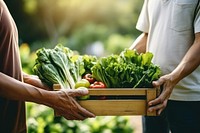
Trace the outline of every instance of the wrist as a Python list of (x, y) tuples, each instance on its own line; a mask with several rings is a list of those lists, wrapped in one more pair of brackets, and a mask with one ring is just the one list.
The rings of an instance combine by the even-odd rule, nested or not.
[(170, 73), (172, 74), (168, 74), (170, 75), (170, 82), (175, 86), (180, 80), (179, 74), (178, 74), (174, 72)]
[(41, 98), (40, 101), (41, 101), (40, 105), (41, 104), (45, 105), (49, 107), (54, 107), (56, 101), (58, 101), (56, 99), (57, 95), (56, 97), (56, 92), (50, 91), (41, 90), (44, 92), (44, 93)]
[(32, 88), (34, 89), (30, 89), (29, 94), (31, 95), (27, 97), (26, 101), (34, 102), (38, 104), (42, 104), (47, 106), (52, 107), (52, 106), (54, 103), (52, 102), (56, 101), (52, 99), (55, 99), (56, 96), (55, 96), (54, 92), (45, 90), (35, 87)]

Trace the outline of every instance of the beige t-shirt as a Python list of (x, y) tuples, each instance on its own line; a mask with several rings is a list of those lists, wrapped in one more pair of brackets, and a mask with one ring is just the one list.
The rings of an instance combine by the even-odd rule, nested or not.
[[(147, 51), (151, 51), (154, 55), (153, 62), (156, 64), (160, 65), (163, 74), (167, 74), (174, 70), (193, 43), (194, 41), (194, 37), (195, 33), (200, 32), (200, 4), (197, 9), (197, 4), (198, 0), (145, 0), (136, 28), (141, 31), (148, 33), (147, 47)], [(171, 95), (170, 99), (176, 100), (189, 101), (200, 101), (200, 66), (192, 73), (186, 77), (177, 84), (174, 89)], [(196, 14), (194, 13), (196, 8)]]
[[(20, 81), (22, 81), (22, 73), (19, 55), (18, 44), (18, 35), (16, 26), (4, 2), (5, 1), (0, 0), (0, 72), (12, 77)], [(3, 133), (26, 133), (26, 123), (25, 106), (25, 102), (19, 101), (10, 100), (5, 98), (0, 97), (0, 132)], [(0, 79), (1, 81), (1, 76)]]

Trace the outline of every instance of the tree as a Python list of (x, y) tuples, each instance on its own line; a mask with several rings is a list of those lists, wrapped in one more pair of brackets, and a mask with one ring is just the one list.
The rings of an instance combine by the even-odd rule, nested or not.
[(55, 0), (5, 0), (17, 24), (21, 41), (24, 42), (31, 43), (37, 40), (49, 40), (53, 42), (57, 41), (59, 37), (72, 35), (77, 28), (81, 28), (91, 22), (97, 24), (105, 25), (110, 31), (116, 32), (122, 34), (128, 34), (137, 33), (134, 26), (138, 16), (139, 10), (142, 4), (142, 0), (111, 0), (107, 1), (91, 0)]

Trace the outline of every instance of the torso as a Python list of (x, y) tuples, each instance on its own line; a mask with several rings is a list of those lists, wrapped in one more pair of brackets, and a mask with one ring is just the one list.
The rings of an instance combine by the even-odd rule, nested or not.
[[(193, 25), (193, 21), (195, 16), (194, 12), (197, 5), (198, 0), (146, 0), (146, 5), (145, 12), (148, 13), (147, 17), (142, 17), (142, 19), (138, 21), (139, 25), (139, 29), (143, 27), (149, 27), (146, 29), (148, 32), (147, 51), (151, 51), (154, 55), (153, 62), (161, 67), (163, 74), (167, 74), (173, 71), (180, 62), (188, 50), (194, 42), (194, 34), (195, 36)], [(187, 100), (191, 101), (196, 100), (200, 100), (200, 88), (199, 90), (200, 82), (200, 66), (194, 72), (182, 80), (178, 84), (174, 89), (170, 99), (177, 100)], [(141, 15), (145, 16), (145, 13)]]
[[(2, 0), (0, 0), (0, 72), (1, 72), (14, 78), (18, 80), (22, 81), (22, 73), (20, 60), (18, 46), (18, 35), (16, 26), (5, 4)], [(8, 99), (2, 98), (0, 98), (0, 128), (1, 132), (17, 133), (21, 132), (22, 133), (26, 132), (25, 109), (25, 102), (17, 101), (13, 101)]]

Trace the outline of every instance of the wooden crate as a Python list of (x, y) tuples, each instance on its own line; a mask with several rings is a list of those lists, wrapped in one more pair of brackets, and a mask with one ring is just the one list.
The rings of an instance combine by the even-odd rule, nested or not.
[[(88, 89), (89, 91), (90, 99), (84, 100), (80, 100), (78, 101), (80, 105), (96, 115), (97, 116), (116, 116), (135, 115), (156, 116), (157, 112), (156, 111), (152, 112), (147, 112), (148, 102), (149, 101), (156, 98), (159, 94), (160, 93), (158, 88), (139, 88), (135, 89), (129, 88), (108, 88), (102, 89)], [(59, 90), (61, 86), (57, 85), (53, 85), (55, 90)], [(106, 99), (101, 100), (99, 100), (103, 98), (102, 97)]]

